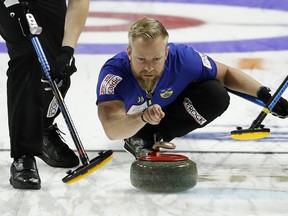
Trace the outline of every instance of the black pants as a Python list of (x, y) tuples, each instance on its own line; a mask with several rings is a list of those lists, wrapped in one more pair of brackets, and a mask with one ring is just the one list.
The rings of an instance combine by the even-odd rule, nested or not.
[(153, 125), (147, 124), (134, 136), (140, 137), (146, 140), (153, 141), (154, 137), (152, 136), (156, 133), (162, 137), (164, 141), (170, 141), (176, 137), (181, 137), (194, 130), (205, 126), (211, 122), (219, 116), (228, 108), (229, 104), (230, 98), (226, 90), (218, 81), (214, 80), (210, 80), (199, 83), (194, 83), (189, 85), (175, 101), (164, 110), (165, 116), (161, 121), (159, 125)]
[[(8, 116), (9, 131), (11, 148), (11, 157), (15, 158), (27, 154), (38, 154), (42, 152), (43, 145), (42, 142), (42, 128), (50, 126), (53, 122), (55, 117), (59, 114), (59, 110), (51, 116), (50, 105), (54, 94), (50, 91), (44, 91), (43, 84), (40, 79), (43, 78), (43, 72), (30, 40), (23, 36), (17, 23), (10, 18), (7, 10), (4, 5), (0, 2), (0, 33), (6, 43), (10, 59), (8, 63), (7, 78), (7, 94)], [(51, 67), (53, 68), (55, 57), (59, 52), (61, 47), (64, 31), (64, 25), (66, 10), (66, 4), (65, 0), (37, 0), (30, 3), (35, 12), (35, 16), (39, 26), (43, 28), (42, 32), (39, 38), (46, 54)], [(65, 95), (70, 85), (70, 79), (66, 79), (64, 84), (60, 89), (63, 95)]]

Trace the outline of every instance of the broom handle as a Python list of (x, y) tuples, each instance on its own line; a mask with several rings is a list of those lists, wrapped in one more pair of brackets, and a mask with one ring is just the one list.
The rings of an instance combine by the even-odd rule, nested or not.
[(31, 35), (31, 41), (33, 45), (44, 72), (52, 89), (54, 95), (57, 100), (60, 109), (70, 133), (79, 154), (79, 156), (83, 165), (85, 165), (89, 164), (89, 159), (87, 154), (85, 151), (80, 139), (66, 105), (59, 89), (55, 81), (52, 79), (50, 66), (47, 59), (37, 35), (40, 35), (42, 28), (38, 26), (38, 25), (34, 17), (29, 11), (25, 11)]
[(276, 91), (269, 101), (265, 106), (258, 116), (257, 117), (252, 123), (250, 127), (250, 129), (254, 129), (255, 128), (260, 127), (261, 124), (266, 117), (271, 111), (280, 99), (282, 95), (288, 86), (288, 76), (286, 76), (286, 77)]

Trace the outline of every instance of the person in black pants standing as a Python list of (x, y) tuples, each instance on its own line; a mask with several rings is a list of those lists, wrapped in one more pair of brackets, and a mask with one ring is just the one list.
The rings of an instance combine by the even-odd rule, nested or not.
[(42, 28), (42, 32), (39, 37), (51, 67), (52, 76), (56, 81), (63, 96), (66, 94), (70, 86), (70, 77), (76, 70), (74, 55), (74, 49), (85, 24), (87, 18), (89, 6), (89, 0), (70, 0), (67, 5), (65, 0), (31, 0), (27, 1), (15, 0), (1, 0), (0, 5), (0, 34), (6, 42), (9, 58), (7, 74), (7, 92), (8, 120), (11, 150), (11, 156), (13, 160), (10, 170), (11, 173), (10, 182), (13, 187), (19, 189), (41, 189), (41, 182), (38, 170), (36, 164), (35, 156), (38, 156), (50, 166), (68, 168), (79, 165), (79, 160), (75, 153), (70, 149), (61, 136), (61, 132), (54, 121), (60, 112), (58, 105), (48, 84), (32, 44), (29, 38), (29, 31), (23, 8), (28, 7), (33, 13), (38, 23)]

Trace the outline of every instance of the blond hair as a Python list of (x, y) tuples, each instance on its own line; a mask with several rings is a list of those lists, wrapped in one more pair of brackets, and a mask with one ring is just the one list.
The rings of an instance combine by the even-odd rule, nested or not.
[(134, 42), (136, 38), (141, 38), (145, 41), (149, 42), (154, 40), (160, 36), (166, 39), (167, 44), (169, 35), (162, 23), (155, 19), (151, 18), (144, 18), (137, 21), (129, 27), (128, 36), (129, 47), (131, 47), (132, 42)]

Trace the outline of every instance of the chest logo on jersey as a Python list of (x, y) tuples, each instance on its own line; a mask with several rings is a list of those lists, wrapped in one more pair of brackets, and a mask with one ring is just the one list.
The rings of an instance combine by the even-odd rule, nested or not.
[(139, 103), (143, 103), (145, 101), (144, 96), (139, 96), (137, 102)]
[(118, 84), (122, 79), (120, 76), (118, 76), (111, 74), (107, 74), (101, 83), (100, 90), (100, 95), (107, 95), (107, 94), (109, 95), (114, 94), (114, 91), (116, 87)]
[(166, 98), (170, 97), (173, 93), (173, 89), (172, 88), (168, 88), (168, 89), (161, 90), (160, 94), (161, 98)]

